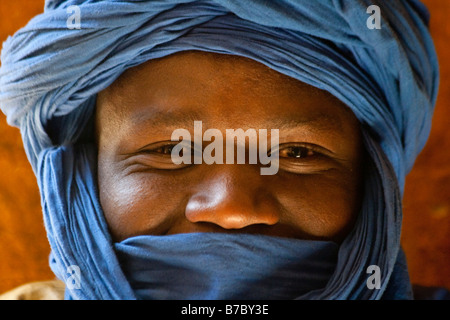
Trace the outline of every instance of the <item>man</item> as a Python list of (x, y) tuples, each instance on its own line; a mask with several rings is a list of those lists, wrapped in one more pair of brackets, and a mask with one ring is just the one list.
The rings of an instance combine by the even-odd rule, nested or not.
[[(372, 3), (364, 1), (274, 2), (269, 5), (255, 0), (239, 4), (229, 1), (167, 1), (131, 2), (47, 1), (46, 11), (6, 43), (2, 59), (0, 104), (10, 123), (21, 128), (27, 154), (37, 175), (42, 197), (45, 222), (52, 250), (50, 265), (58, 277), (67, 284), (66, 299), (410, 299), (412, 295), (405, 263), (400, 247), (401, 206), (404, 178), (427, 139), (438, 83), (437, 60), (427, 28), (427, 10), (417, 1), (378, 1), (379, 17), (371, 17), (367, 12)], [(195, 121), (201, 121), (205, 130), (223, 133), (230, 129), (279, 130), (277, 172), (273, 175), (261, 176), (260, 164), (174, 163), (172, 151), (179, 142), (172, 139), (173, 130), (184, 129), (193, 134)], [(80, 29), (65, 28), (68, 7), (73, 4), (80, 10)], [(194, 148), (206, 149), (209, 144), (204, 141)], [(380, 20), (372, 29), (369, 18)], [(36, 35), (30, 42), (29, 31)]]

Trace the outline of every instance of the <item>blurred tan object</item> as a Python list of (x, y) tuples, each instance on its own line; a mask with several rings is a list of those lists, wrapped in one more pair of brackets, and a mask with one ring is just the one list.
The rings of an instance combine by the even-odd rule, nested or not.
[(18, 287), (5, 293), (0, 296), (0, 300), (63, 300), (64, 298), (65, 285), (62, 281), (56, 280), (51, 281), (33, 282)]

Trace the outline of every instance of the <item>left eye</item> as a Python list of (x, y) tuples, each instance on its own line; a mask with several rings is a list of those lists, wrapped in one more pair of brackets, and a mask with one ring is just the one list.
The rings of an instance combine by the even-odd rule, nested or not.
[(309, 148), (302, 146), (289, 146), (291, 147), (287, 147), (280, 149), (279, 154), (280, 157), (289, 158), (293, 158), (298, 159), (310, 157), (315, 155), (315, 152), (310, 148)]
[(290, 144), (283, 144), (279, 145), (277, 150), (279, 158), (279, 165), (281, 170), (296, 174), (314, 174), (327, 171), (334, 166), (332, 153), (327, 149), (315, 144), (294, 143)]

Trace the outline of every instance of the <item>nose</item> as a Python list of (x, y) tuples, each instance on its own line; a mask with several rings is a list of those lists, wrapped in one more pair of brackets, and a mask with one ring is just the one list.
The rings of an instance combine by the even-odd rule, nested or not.
[(194, 223), (203, 222), (214, 224), (225, 229), (240, 229), (254, 225), (274, 225), (278, 223), (280, 218), (280, 214), (276, 200), (272, 197), (268, 191), (265, 179), (271, 179), (266, 176), (260, 176), (259, 169), (252, 170), (246, 165), (218, 165), (222, 167), (220, 170), (215, 170), (203, 180), (201, 184), (190, 198), (186, 206), (185, 213), (187, 220)]

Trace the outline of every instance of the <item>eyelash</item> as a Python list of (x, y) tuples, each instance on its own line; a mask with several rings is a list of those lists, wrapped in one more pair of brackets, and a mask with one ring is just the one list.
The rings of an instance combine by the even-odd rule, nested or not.
[[(165, 144), (165, 145), (152, 149), (147, 150), (143, 150), (144, 152), (149, 153), (159, 153), (165, 155), (171, 155), (171, 154), (173, 147), (175, 147), (176, 144)], [(169, 152), (158, 152), (158, 150), (166, 148), (166, 147), (170, 147), (171, 148)]]
[[(279, 158), (288, 158), (294, 161), (301, 161), (307, 158), (315, 158), (325, 156), (325, 152), (323, 148), (313, 144), (296, 143), (294, 144), (282, 144), (278, 147), (277, 151), (279, 152)], [(306, 155), (302, 156), (301, 155), (293, 156), (292, 154), (295, 149), (298, 151), (306, 152)], [(290, 157), (287, 150), (291, 150), (291, 155)], [(282, 155), (285, 154), (285, 156)]]

